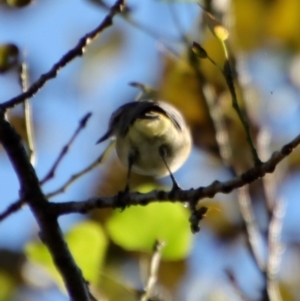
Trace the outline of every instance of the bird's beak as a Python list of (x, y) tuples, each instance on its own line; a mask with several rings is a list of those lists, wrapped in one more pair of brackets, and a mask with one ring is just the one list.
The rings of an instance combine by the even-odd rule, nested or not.
[(96, 143), (97, 144), (98, 144), (106, 140), (111, 136), (111, 132), (109, 131), (105, 134), (103, 134), (105, 135), (101, 137)]

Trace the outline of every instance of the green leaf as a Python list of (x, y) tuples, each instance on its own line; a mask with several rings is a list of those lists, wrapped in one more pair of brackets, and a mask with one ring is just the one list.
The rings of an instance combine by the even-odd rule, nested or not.
[(191, 245), (192, 235), (190, 231), (189, 218), (187, 210), (181, 204), (163, 203), (152, 203), (143, 207), (131, 207), (122, 212), (115, 211), (106, 224), (109, 235), (114, 242), (127, 250), (142, 251), (147, 251), (151, 252), (156, 239), (164, 241), (166, 245), (163, 250), (162, 257), (169, 260), (178, 260), (186, 257), (189, 252)]
[[(65, 237), (67, 243), (76, 263), (82, 271), (85, 279), (92, 283), (96, 283), (105, 253), (107, 245), (107, 239), (102, 229), (99, 224), (90, 221), (86, 221), (78, 224), (67, 233)], [(63, 287), (62, 279), (53, 263), (51, 256), (45, 245), (40, 242), (30, 242), (25, 248), (25, 253), (30, 261), (42, 267), (54, 280), (60, 287)]]

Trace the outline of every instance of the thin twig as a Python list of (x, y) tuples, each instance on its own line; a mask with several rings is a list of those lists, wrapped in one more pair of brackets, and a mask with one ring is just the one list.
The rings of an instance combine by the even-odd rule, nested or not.
[[(124, 10), (122, 14), (120, 14), (120, 17), (133, 27), (141, 31), (142, 32), (155, 40), (160, 40), (162, 39), (167, 40), (171, 42), (178, 42), (178, 39), (175, 37), (171, 37), (164, 34), (164, 35), (160, 32), (155, 32), (152, 28), (148, 27), (144, 24), (132, 19), (130, 16), (130, 7), (129, 9), (127, 5), (127, 9)], [(109, 10), (110, 6), (103, 1), (99, 0), (100, 1), (89, 0), (94, 4), (95, 4), (99, 7)]]
[[(258, 227), (256, 223), (250, 198), (248, 189), (247, 185), (237, 189), (237, 197), (241, 213), (244, 223), (247, 234), (248, 244), (250, 253), (261, 272), (265, 274), (265, 265), (262, 257), (260, 244), (262, 243), (262, 238), (259, 231)], [(230, 145), (228, 132), (225, 123), (222, 112), (210, 88), (206, 86), (205, 93), (206, 97), (209, 107), (209, 111), (211, 115), (214, 125), (216, 133), (216, 139), (220, 151), (220, 155), (224, 164), (236, 175), (238, 173), (233, 160), (231, 145)]]
[(232, 100), (232, 105), (238, 116), (244, 128), (246, 136), (246, 139), (249, 145), (254, 162), (256, 167), (262, 163), (258, 155), (251, 136), (250, 129), (249, 125), (240, 108), (237, 99), (234, 81), (233, 74), (228, 56), (227, 50), (225, 42), (221, 42), (223, 47), (225, 55), (225, 63), (223, 69), (215, 62), (201, 46), (201, 45), (193, 41), (192, 50), (194, 54), (198, 57), (202, 59), (208, 59), (215, 67), (219, 69), (224, 77), (230, 93)]
[(221, 158), (225, 166), (232, 168), (233, 163), (232, 160), (232, 151), (229, 140), (229, 136), (221, 108), (220, 107), (216, 100), (216, 96), (212, 88), (208, 84), (204, 86), (204, 93), (206, 101), (208, 105), (209, 111), (213, 124), (215, 130), (216, 142), (217, 142)]
[(220, 42), (225, 56), (225, 62), (223, 70), (222, 68), (222, 73), (225, 78), (228, 87), (231, 95), (232, 101), (232, 106), (236, 112), (244, 128), (246, 136), (246, 139), (249, 145), (251, 151), (255, 166), (257, 166), (262, 163), (258, 156), (254, 143), (251, 136), (250, 129), (248, 122), (244, 116), (239, 106), (237, 99), (234, 82), (233, 74), (230, 63), (227, 46), (225, 42), (229, 35), (229, 34), (226, 28), (222, 26), (222, 24), (214, 18), (214, 16), (207, 11), (199, 4), (203, 11), (204, 15), (204, 19), (207, 25), (210, 30)]
[(82, 56), (85, 51), (86, 47), (94, 40), (98, 37), (100, 33), (104, 31), (107, 27), (111, 26), (113, 21), (113, 17), (117, 14), (122, 12), (126, 4), (126, 0), (117, 0), (115, 4), (111, 8), (109, 12), (102, 22), (93, 30), (80, 39), (78, 43), (74, 48), (69, 51), (56, 63), (52, 67), (49, 71), (42, 75), (41, 75), (39, 79), (31, 85), (27, 91), (1, 104), (2, 109), (4, 110), (8, 108), (11, 108), (25, 101), (25, 99), (33, 97), (49, 80), (55, 78), (59, 71), (78, 56)]
[(149, 274), (146, 286), (145, 287), (145, 291), (143, 295), (141, 297), (140, 301), (146, 301), (151, 300), (151, 299), (155, 294), (154, 290), (158, 277), (158, 271), (160, 263), (162, 250), (164, 246), (164, 242), (156, 241), (154, 247), (154, 251), (151, 259), (150, 268)]
[(66, 189), (77, 180), (95, 168), (105, 160), (107, 156), (110, 152), (114, 143), (114, 141), (112, 141), (106, 148), (100, 156), (93, 162), (85, 168), (79, 172), (73, 175), (60, 187), (52, 192), (51, 192), (46, 195), (48, 197), (46, 198), (51, 198), (61, 193), (65, 192)]
[(88, 121), (92, 114), (92, 113), (88, 112), (79, 122), (79, 124), (77, 128), (70, 139), (67, 143), (62, 149), (58, 156), (53, 165), (49, 171), (46, 175), (40, 182), (41, 186), (42, 185), (49, 180), (54, 177), (56, 169), (63, 158), (67, 153), (74, 141), (83, 128), (85, 127)]
[(273, 211), (273, 215), (269, 225), (268, 245), (269, 249), (267, 268), (267, 282), (268, 280), (267, 286), (268, 294), (271, 301), (282, 301), (278, 284), (277, 277), (280, 266), (281, 258), (283, 252), (283, 248), (280, 242), (280, 238), (281, 234), (283, 219), (285, 215), (286, 211), (286, 203), (284, 199), (278, 199), (277, 203)]
[[(239, 106), (237, 99), (234, 82), (233, 75), (233, 74), (228, 57), (226, 57), (226, 61), (224, 66), (224, 70), (222, 73), (225, 78), (228, 87), (231, 95), (232, 101), (232, 106), (236, 112), (244, 128), (246, 136), (246, 139), (249, 145), (252, 155), (255, 166), (257, 166), (261, 164), (262, 163), (257, 153), (250, 131), (250, 127)], [(226, 50), (225, 44), (223, 41), (222, 46), (223, 44)]]
[(248, 187), (244, 186), (237, 190), (240, 209), (246, 228), (250, 251), (257, 265), (262, 273), (265, 274), (266, 266), (263, 256), (260, 251), (262, 246), (262, 237), (258, 228), (254, 214), (249, 194)]
[(242, 301), (249, 301), (249, 299), (246, 295), (242, 290), (238, 283), (234, 274), (232, 270), (226, 268), (225, 273), (229, 280), (236, 292), (238, 294)]
[[(266, 201), (266, 205), (268, 213), (268, 218), (269, 216), (270, 220), (273, 214), (274, 206), (276, 201), (275, 198), (275, 193), (278, 180), (276, 178), (274, 174), (270, 175), (265, 176), (262, 181), (263, 183), (264, 193)], [(258, 150), (259, 154), (263, 161), (267, 159), (270, 156), (271, 152), (269, 148), (270, 144), (270, 138), (271, 140), (270, 133), (265, 128), (261, 128), (257, 136), (257, 140)]]
[[(25, 126), (27, 137), (28, 148), (29, 154), (29, 158), (32, 165), (35, 165), (36, 161), (36, 156), (34, 142), (34, 132), (32, 118), (32, 111), (29, 99), (25, 99), (23, 105), (24, 114)], [(19, 80), (22, 90), (22, 92), (26, 92), (28, 89), (29, 82), (28, 75), (28, 69), (27, 65), (24, 61), (20, 66), (19, 71)]]
[[(270, 301), (282, 301), (279, 286), (278, 288), (277, 276), (280, 265), (282, 251), (282, 247), (280, 243), (280, 238), (283, 219), (285, 215), (285, 208), (286, 202), (282, 199), (278, 199), (276, 202), (275, 195), (276, 180), (274, 174), (268, 175), (262, 179), (263, 184), (267, 210), (268, 211), (269, 225), (267, 232), (268, 242), (268, 254), (266, 268), (266, 293), (269, 297)], [(266, 129), (262, 129), (259, 133), (258, 138), (258, 148), (260, 155), (264, 160), (270, 153), (269, 147), (270, 143), (270, 136)]]
[(200, 187), (196, 189), (172, 191), (167, 191), (155, 190), (145, 194), (134, 192), (126, 194), (125, 199), (120, 201), (120, 196), (108, 197), (95, 197), (82, 201), (78, 201), (55, 203), (50, 203), (51, 210), (52, 214), (61, 215), (77, 212), (78, 213), (84, 213), (97, 208), (124, 208), (124, 202), (126, 202), (127, 206), (134, 205), (146, 205), (152, 202), (187, 202), (190, 200), (198, 199), (199, 201), (205, 197), (212, 198), (218, 193), (229, 193), (235, 189), (242, 187), (255, 181), (263, 177), (268, 173), (273, 173), (277, 165), (286, 157), (300, 144), (300, 135), (299, 135), (289, 143), (283, 146), (281, 150), (274, 152), (269, 160), (228, 181), (223, 182), (215, 181), (211, 184), (205, 187)]
[(6, 209), (1, 213), (0, 214), (0, 222), (1, 222), (10, 215), (16, 212), (21, 209), (21, 207), (26, 203), (22, 200), (18, 200), (9, 205), (7, 209)]

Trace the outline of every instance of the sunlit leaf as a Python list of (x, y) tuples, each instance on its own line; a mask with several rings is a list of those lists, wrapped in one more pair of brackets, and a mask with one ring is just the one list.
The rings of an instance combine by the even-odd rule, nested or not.
[[(85, 279), (91, 283), (95, 283), (98, 277), (103, 259), (105, 254), (107, 243), (106, 237), (101, 227), (97, 224), (91, 221), (87, 221), (79, 224), (72, 228), (65, 236), (66, 241), (75, 261), (82, 271)], [(32, 242), (27, 245), (25, 251), (30, 261), (42, 267), (54, 280), (58, 284), (62, 287), (62, 280), (53, 263), (48, 249), (40, 242)]]
[(132, 207), (128, 208), (122, 212), (116, 210), (113, 215), (108, 221), (106, 226), (110, 236), (115, 243), (128, 250), (143, 251), (147, 251), (151, 252), (154, 244), (157, 239), (167, 243), (163, 250), (162, 255), (164, 259), (177, 260), (186, 257), (190, 249), (192, 236), (188, 219), (189, 218), (187, 210), (181, 204), (161, 203), (153, 203), (143, 207)]
[(205, 11), (203, 12), (205, 21), (207, 25), (210, 30), (219, 40), (224, 41), (228, 38), (229, 34), (226, 28), (209, 13)]

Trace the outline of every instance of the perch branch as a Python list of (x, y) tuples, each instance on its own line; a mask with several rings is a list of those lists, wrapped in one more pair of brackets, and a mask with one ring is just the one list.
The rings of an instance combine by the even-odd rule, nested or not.
[(146, 205), (155, 201), (166, 202), (170, 201), (185, 202), (196, 199), (200, 200), (206, 197), (210, 198), (214, 197), (216, 193), (229, 193), (235, 189), (242, 187), (255, 181), (263, 177), (268, 173), (272, 173), (280, 162), (292, 152), (294, 148), (300, 144), (300, 134), (297, 137), (287, 144), (283, 146), (280, 150), (273, 153), (269, 160), (259, 165), (252, 168), (239, 176), (225, 182), (215, 181), (211, 184), (205, 187), (200, 187), (196, 189), (172, 191), (159, 191), (155, 190), (151, 192), (144, 194), (133, 192), (126, 195), (126, 200), (120, 200), (120, 196), (108, 197), (94, 197), (84, 201), (79, 201), (56, 203), (49, 204), (52, 213), (58, 216), (75, 212), (80, 213), (84, 213), (97, 208), (124, 208), (124, 201), (127, 206), (134, 205)]

